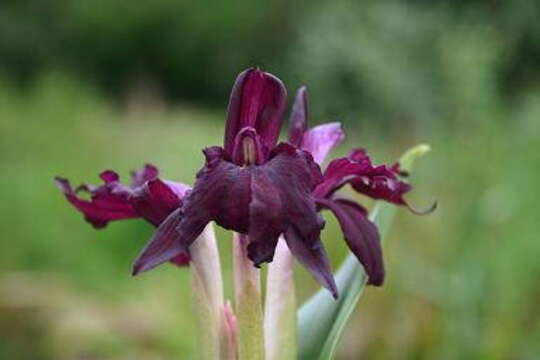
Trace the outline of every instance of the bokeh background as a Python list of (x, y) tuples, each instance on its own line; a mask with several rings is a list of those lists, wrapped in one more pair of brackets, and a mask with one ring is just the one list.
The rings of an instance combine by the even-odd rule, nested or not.
[[(165, 265), (136, 279), (129, 276), (130, 264), (153, 230), (148, 224), (134, 220), (110, 224), (104, 231), (95, 231), (66, 202), (51, 180), (59, 173), (77, 182), (97, 183), (100, 170), (114, 168), (126, 179), (129, 171), (148, 161), (160, 166), (164, 177), (190, 183), (203, 161), (201, 147), (221, 143), (229, 91), (237, 72), (255, 64), (282, 77), (291, 95), (300, 84), (309, 85), (313, 123), (342, 120), (349, 138), (335, 155), (343, 155), (350, 146), (367, 147), (378, 162), (394, 162), (406, 148), (423, 141), (431, 144), (434, 152), (420, 161), (410, 180), (416, 187), (408, 199), (421, 208), (437, 198), (440, 206), (434, 214), (420, 218), (402, 209), (385, 244), (388, 280), (384, 288), (366, 291), (339, 347), (338, 359), (537, 359), (540, 355), (540, 195), (540, 3), (534, 0), (496, 1), (430, 1), (418, 0), (212, 1), (161, 0), (130, 2), (121, 1), (5, 0), (0, 2), (0, 212), (2, 235), (0, 255), (0, 359), (193, 359), (195, 347), (188, 271)], [(335, 222), (330, 216), (324, 238), (335, 268), (347, 252)], [(218, 232), (227, 283), (227, 295), (231, 296), (229, 234)], [(303, 268), (296, 269), (299, 299), (306, 299), (317, 287)]]

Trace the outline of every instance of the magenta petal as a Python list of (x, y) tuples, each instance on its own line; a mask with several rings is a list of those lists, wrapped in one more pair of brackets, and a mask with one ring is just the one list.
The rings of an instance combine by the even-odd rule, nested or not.
[(279, 79), (271, 74), (252, 68), (240, 73), (236, 80), (231, 93), (229, 104), (224, 143), (224, 147), (226, 155), (231, 157), (233, 150), (235, 137), (243, 127), (251, 127), (255, 128), (265, 146), (270, 149), (276, 144), (278, 138), (282, 120), (286, 105), (286, 100), (287, 96), (285, 87)]
[(344, 199), (319, 199), (318, 202), (321, 206), (330, 210), (334, 213), (340, 225), (349, 248), (358, 259), (363, 266), (368, 276), (368, 284), (378, 286), (382, 285), (384, 281), (384, 266), (379, 234), (375, 225), (366, 217), (367, 213), (364, 208), (352, 201)]
[(344, 139), (345, 135), (339, 122), (335, 122), (331, 123), (323, 124), (312, 128), (304, 133), (301, 148), (311, 153), (315, 161), (319, 164), (321, 164), (332, 149), (341, 143)]
[(68, 201), (78, 210), (84, 214), (85, 219), (97, 228), (105, 227), (109, 221), (139, 217), (133, 207), (128, 200), (128, 194), (121, 192), (115, 192), (118, 176), (114, 173), (109, 171), (102, 173), (101, 177), (107, 183), (99, 187), (84, 186), (80, 187), (82, 190), (91, 191), (91, 199), (87, 200), (79, 198), (67, 179), (60, 177), (55, 178), (56, 184), (64, 193)]
[(160, 225), (146, 246), (139, 255), (133, 266), (133, 275), (149, 270), (162, 263), (175, 258), (180, 255), (189, 257), (188, 246), (181, 242), (176, 228), (182, 219), (182, 214), (179, 208), (168, 216)]
[(299, 148), (302, 144), (302, 140), (305, 132), (306, 132), (308, 124), (308, 96), (306, 87), (302, 85), (298, 90), (296, 95), (294, 104), (291, 112), (291, 116), (289, 122), (289, 143)]
[(319, 239), (311, 245), (307, 244), (293, 227), (289, 227), (284, 234), (288, 247), (293, 255), (313, 276), (319, 284), (329, 290), (334, 298), (337, 299), (338, 295), (338, 291), (331, 270), (328, 258), (325, 250)]
[(131, 195), (130, 200), (139, 215), (147, 220), (155, 226), (159, 226), (171, 212), (180, 207), (182, 203), (181, 199), (173, 189), (165, 182), (159, 179), (153, 179), (144, 184)]

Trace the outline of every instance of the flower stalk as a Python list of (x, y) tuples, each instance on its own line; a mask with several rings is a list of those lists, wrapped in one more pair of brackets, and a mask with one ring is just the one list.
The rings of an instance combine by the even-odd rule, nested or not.
[(197, 322), (200, 359), (207, 360), (213, 360), (220, 359), (220, 349), (222, 341), (220, 329), (222, 328), (224, 319), (223, 312), (224, 305), (223, 294), (223, 287), (220, 260), (213, 226), (210, 222), (206, 227), (196, 242), (190, 247), (191, 261), (191, 266), (192, 300)]
[(235, 294), (235, 301), (238, 324), (238, 360), (261, 360), (265, 359), (264, 354), (263, 319), (260, 282), (260, 270), (255, 267), (247, 255), (247, 246), (249, 242), (246, 235), (235, 233), (233, 241), (233, 259)]
[(268, 266), (267, 285), (264, 319), (265, 344), (266, 360), (293, 360), (297, 358), (296, 309), (296, 298), (293, 274), (293, 256), (288, 248), (284, 239), (280, 237), (273, 260)]

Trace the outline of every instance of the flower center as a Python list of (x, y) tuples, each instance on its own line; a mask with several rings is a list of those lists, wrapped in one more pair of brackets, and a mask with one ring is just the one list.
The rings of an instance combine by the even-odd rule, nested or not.
[(253, 165), (256, 163), (257, 157), (254, 140), (250, 137), (244, 137), (242, 140), (243, 162), (245, 167), (246, 166)]

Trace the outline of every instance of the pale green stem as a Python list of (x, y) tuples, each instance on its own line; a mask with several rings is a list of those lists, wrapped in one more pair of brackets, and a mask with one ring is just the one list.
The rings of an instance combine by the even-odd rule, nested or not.
[(247, 246), (248, 240), (247, 236), (239, 234), (235, 234), (233, 241), (233, 260), (235, 291), (235, 301), (239, 335), (238, 340), (238, 360), (264, 360), (263, 316), (262, 309), (260, 283), (260, 272), (247, 257)]
[(220, 331), (222, 327), (224, 302), (223, 297), (223, 287), (219, 254), (212, 224), (209, 224), (195, 242), (191, 245), (190, 249), (191, 261), (190, 265), (192, 282), (192, 297), (198, 329), (198, 342), (199, 358), (203, 360), (219, 360), (221, 336)]
[(268, 266), (267, 285), (266, 299), (265, 304), (264, 325), (266, 360), (295, 360), (297, 356), (296, 332), (296, 299), (293, 275), (293, 257), (284, 239), (280, 237), (273, 260)]

